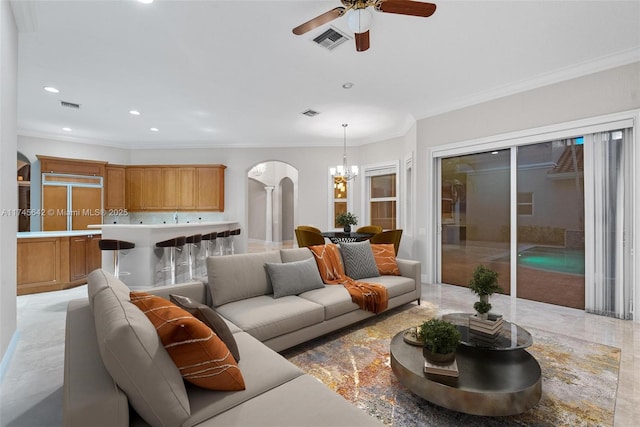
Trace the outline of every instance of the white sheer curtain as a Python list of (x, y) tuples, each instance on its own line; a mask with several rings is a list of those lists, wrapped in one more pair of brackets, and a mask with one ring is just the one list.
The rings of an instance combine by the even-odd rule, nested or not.
[(585, 135), (585, 214), (592, 217), (585, 222), (585, 308), (588, 312), (625, 319), (631, 319), (632, 300), (631, 251), (632, 200), (631, 181), (631, 129), (603, 132)]

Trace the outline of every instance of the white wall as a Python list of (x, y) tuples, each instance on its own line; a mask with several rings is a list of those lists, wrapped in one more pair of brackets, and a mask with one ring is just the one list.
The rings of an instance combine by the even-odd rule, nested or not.
[[(17, 125), (17, 54), (18, 39), (17, 30), (11, 8), (8, 0), (0, 0), (0, 159), (0, 209), (17, 209), (17, 185), (16, 181), (17, 141), (16, 129)], [(0, 360), (0, 380), (11, 356), (10, 344), (14, 341), (17, 320), (16, 307), (16, 245), (17, 217), (12, 215), (0, 215)]]
[(427, 243), (437, 238), (435, 231), (427, 222), (427, 213), (432, 207), (432, 201), (426, 197), (431, 181), (432, 166), (429, 156), (429, 149), (439, 145), (464, 141), (598, 116), (640, 108), (640, 61), (632, 64), (585, 76), (510, 96), (417, 121), (417, 159), (420, 166), (417, 172), (418, 192), (417, 197), (418, 227), (422, 230), (415, 258), (423, 262), (423, 273), (429, 265), (426, 261), (431, 260), (432, 254), (427, 252)]

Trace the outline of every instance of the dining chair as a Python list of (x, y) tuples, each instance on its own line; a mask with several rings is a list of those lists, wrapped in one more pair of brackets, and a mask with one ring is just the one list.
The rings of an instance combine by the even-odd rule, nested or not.
[(356, 231), (358, 233), (366, 233), (375, 234), (380, 233), (384, 230), (381, 226), (373, 225), (366, 225), (368, 226), (363, 226), (358, 228)]
[(371, 244), (394, 244), (394, 249), (397, 256), (403, 230), (401, 229), (395, 229), (381, 232), (376, 234), (369, 240)]
[(298, 242), (298, 247), (305, 247), (317, 245), (324, 245), (325, 241), (324, 237), (319, 233), (313, 231), (301, 229), (299, 227), (295, 229), (296, 238)]
[(312, 231), (316, 233), (322, 233), (322, 231), (316, 227), (304, 225), (300, 225), (300, 226), (296, 227), (301, 230)]

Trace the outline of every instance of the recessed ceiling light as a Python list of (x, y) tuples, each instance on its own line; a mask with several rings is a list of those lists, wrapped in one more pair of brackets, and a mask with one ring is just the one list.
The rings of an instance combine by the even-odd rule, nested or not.
[(139, 111), (135, 110), (131, 110), (128, 112), (132, 115), (137, 115), (135, 116), (142, 114)]
[(157, 132), (160, 130), (157, 128), (153, 127), (152, 126), (149, 130), (153, 132)]
[(149, 4), (153, 3), (154, 0), (137, 0), (141, 3), (145, 4)]
[(59, 89), (56, 88), (51, 86), (46, 86), (45, 85), (44, 90), (51, 93), (58, 93), (60, 92)]
[(62, 130), (68, 132), (72, 131), (72, 128), (68, 127), (63, 127)]
[(492, 151), (491, 154), (495, 155), (499, 153), (498, 151)]
[(345, 89), (349, 89), (353, 87), (354, 85), (354, 83), (348, 82), (346, 83), (345, 83), (341, 86)]

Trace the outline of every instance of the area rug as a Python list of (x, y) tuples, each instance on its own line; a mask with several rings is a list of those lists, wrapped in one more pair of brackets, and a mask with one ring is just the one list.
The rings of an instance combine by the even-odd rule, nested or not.
[(396, 309), (335, 333), (309, 342), (283, 352), (286, 358), (363, 410), (387, 424), (399, 427), (414, 426), (612, 426), (620, 358), (620, 349), (527, 327), (535, 342), (528, 350), (538, 361), (542, 370), (542, 398), (535, 407), (521, 415), (504, 417), (485, 417), (462, 414), (432, 404), (414, 395), (397, 380), (390, 367), (389, 348), (391, 338), (398, 332), (421, 323), (438, 314), (435, 306), (423, 301), (421, 306)]

